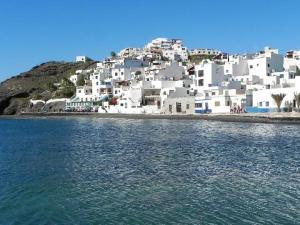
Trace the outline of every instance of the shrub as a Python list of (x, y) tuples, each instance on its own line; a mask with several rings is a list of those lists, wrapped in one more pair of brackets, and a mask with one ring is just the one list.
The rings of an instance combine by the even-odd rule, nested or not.
[(85, 80), (83, 75), (80, 75), (78, 78), (76, 85), (79, 86), (84, 86), (85, 84)]

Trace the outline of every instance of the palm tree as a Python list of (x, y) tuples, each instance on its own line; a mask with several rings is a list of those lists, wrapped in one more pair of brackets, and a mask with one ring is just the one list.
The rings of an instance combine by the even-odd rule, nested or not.
[(278, 112), (282, 111), (280, 109), (281, 104), (283, 100), (286, 95), (281, 93), (282, 94), (273, 94), (271, 95), (275, 102), (277, 106), (277, 110)]

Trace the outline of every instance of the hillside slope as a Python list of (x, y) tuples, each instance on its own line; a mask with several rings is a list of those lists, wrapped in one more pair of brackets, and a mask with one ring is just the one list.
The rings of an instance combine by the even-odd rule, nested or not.
[(81, 69), (92, 69), (96, 67), (96, 62), (92, 61), (84, 63), (80, 63), (60, 62), (53, 61), (51, 62), (43, 63), (40, 65), (34, 67), (30, 70), (10, 78), (5, 81), (0, 83), (0, 115), (11, 115), (18, 114), (29, 106), (29, 100), (37, 96), (45, 97), (45, 92), (49, 97), (53, 96), (55, 91), (50, 88), (54, 83), (60, 83), (64, 79), (68, 79), (70, 75), (75, 74), (75, 71)]

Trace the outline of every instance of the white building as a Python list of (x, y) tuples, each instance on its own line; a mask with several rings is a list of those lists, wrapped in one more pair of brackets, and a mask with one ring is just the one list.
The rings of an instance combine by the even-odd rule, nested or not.
[(298, 51), (291, 51), (287, 52), (287, 53), (284, 59), (284, 67), (286, 71), (297, 72), (300, 68), (300, 50)]
[(249, 75), (248, 61), (248, 57), (247, 56), (231, 55), (230, 55), (228, 59), (229, 60), (224, 63), (224, 75), (227, 76), (234, 76), (232, 77), (239, 76), (244, 76)]
[(278, 50), (276, 49), (272, 49), (268, 47), (265, 47), (264, 51), (262, 51), (256, 55), (253, 59), (249, 59), (248, 61), (249, 75), (252, 76), (258, 76), (261, 80), (262, 84), (264, 84), (264, 80), (269, 76), (271, 76), (271, 73), (277, 72), (281, 72), (284, 70), (283, 65), (283, 56), (278, 54)]
[(217, 55), (222, 53), (222, 52), (216, 49), (203, 48), (199, 48), (197, 49), (193, 49), (189, 51), (189, 54), (192, 55)]
[(90, 60), (90, 58), (86, 56), (76, 56), (76, 62), (86, 62)]
[(219, 86), (224, 80), (224, 66), (220, 65), (208, 60), (206, 60), (201, 63), (200, 64), (195, 66), (194, 82), (195, 88), (195, 89), (199, 90), (199, 91), (209, 87), (215, 86)]
[(236, 112), (238, 111), (243, 112), (246, 107), (247, 103), (247, 97), (244, 90), (232, 89), (223, 89), (215, 88), (208, 91), (205, 91), (196, 95), (195, 98), (195, 113), (225, 113)]
[(300, 89), (295, 87), (290, 87), (286, 88), (278, 88), (270, 89), (255, 91), (253, 93), (253, 106), (255, 110), (255, 107), (257, 112), (276, 112), (277, 110), (277, 105), (275, 101), (272, 96), (272, 94), (284, 94), (285, 96), (282, 102), (280, 108), (282, 109), (287, 108), (291, 107), (289, 106), (295, 107), (294, 96), (294, 94), (299, 93), (300, 93)]
[(170, 114), (168, 115), (176, 114), (174, 115), (183, 114), (190, 115), (195, 113), (194, 105), (195, 99), (195, 97), (190, 95), (189, 89), (188, 89), (184, 87), (176, 87), (174, 91), (172, 91), (164, 101), (162, 107), (161, 112), (164, 114)]
[(188, 52), (187, 48), (183, 46), (182, 41), (183, 40), (177, 39), (158, 38), (153, 40), (145, 46), (145, 50), (150, 52), (157, 51), (157, 53), (161, 53), (163, 57), (169, 59), (167, 60), (176, 61), (187, 61), (188, 59)]
[(69, 79), (72, 83), (76, 86), (79, 76), (80, 75), (74, 74), (76, 75), (71, 75)]

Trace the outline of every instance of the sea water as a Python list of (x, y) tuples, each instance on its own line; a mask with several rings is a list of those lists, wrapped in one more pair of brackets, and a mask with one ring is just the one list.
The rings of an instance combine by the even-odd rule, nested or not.
[(0, 224), (283, 224), (300, 224), (300, 125), (292, 125), (216, 122), (217, 121), (108, 119), (90, 118), (62, 118), (60, 119), (0, 119)]

